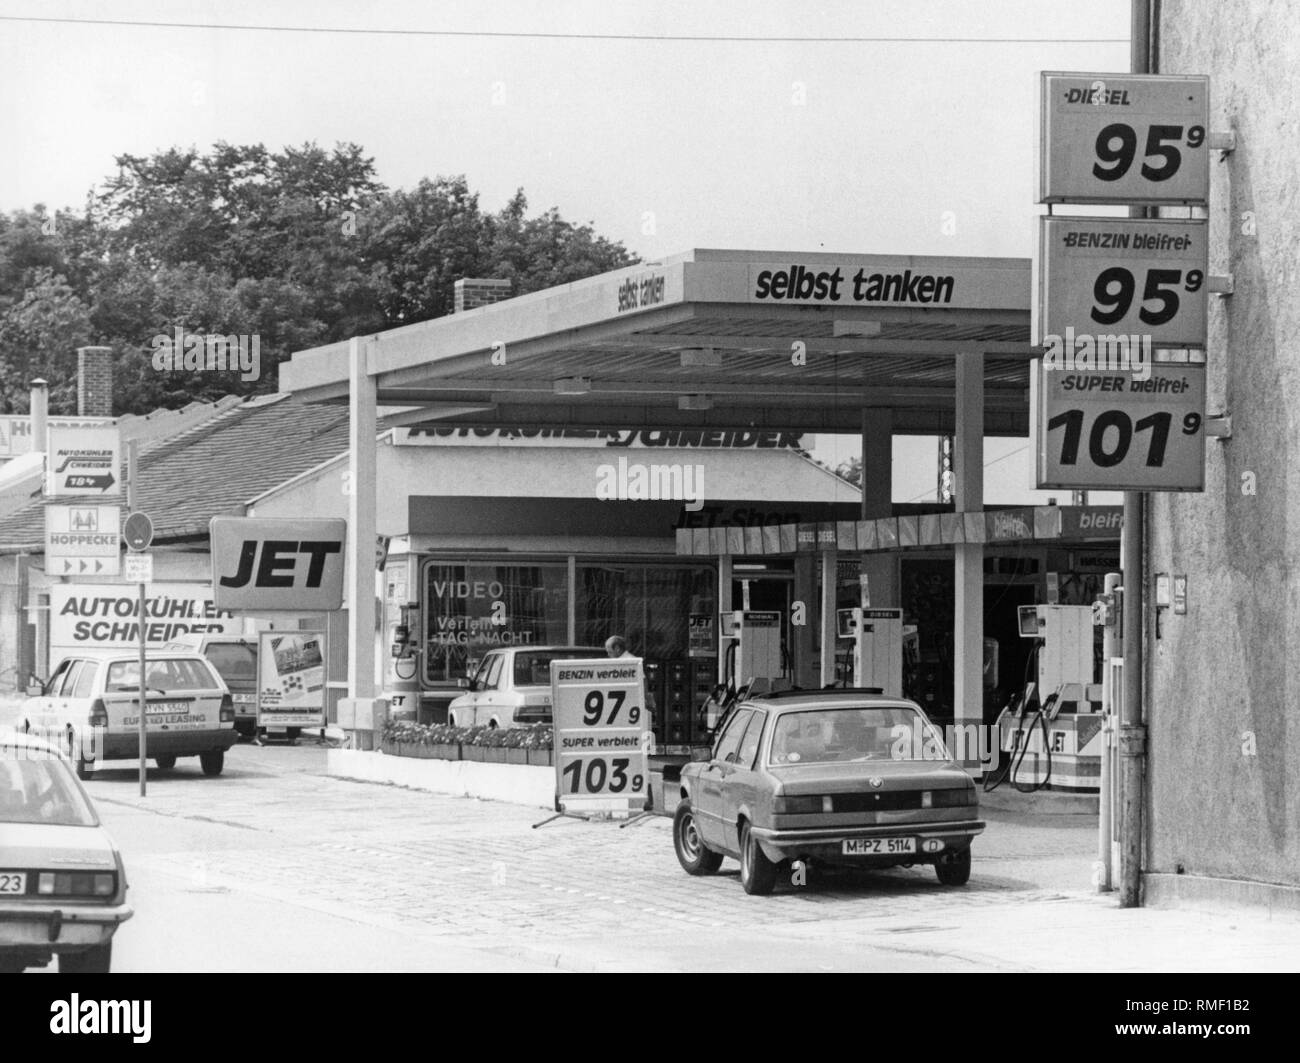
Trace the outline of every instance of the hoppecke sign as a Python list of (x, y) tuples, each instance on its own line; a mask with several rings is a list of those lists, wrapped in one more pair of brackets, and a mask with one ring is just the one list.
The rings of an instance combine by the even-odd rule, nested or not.
[(307, 520), (216, 517), (210, 522), (213, 597), (218, 608), (251, 613), (278, 611), (310, 612), (338, 610), (342, 606), (346, 529), (346, 521), (339, 519), (311, 519)]

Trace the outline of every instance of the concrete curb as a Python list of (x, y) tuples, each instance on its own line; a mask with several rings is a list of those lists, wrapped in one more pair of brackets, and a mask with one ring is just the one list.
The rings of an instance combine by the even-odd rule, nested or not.
[(1300, 887), (1199, 875), (1160, 873), (1144, 873), (1142, 877), (1142, 902), (1144, 906), (1154, 908), (1197, 910), (1224, 914), (1245, 910), (1251, 914), (1292, 919), (1300, 916)]
[(979, 791), (980, 808), (986, 810), (1036, 815), (1099, 815), (1099, 795), (1080, 794), (1046, 791), (1024, 794), (1005, 784), (992, 792)]
[(555, 770), (551, 767), (399, 757), (372, 751), (329, 749), (326, 756), (326, 773), (332, 776), (366, 782), (396, 785), (437, 793), (502, 801), (537, 808), (553, 808), (555, 788)]

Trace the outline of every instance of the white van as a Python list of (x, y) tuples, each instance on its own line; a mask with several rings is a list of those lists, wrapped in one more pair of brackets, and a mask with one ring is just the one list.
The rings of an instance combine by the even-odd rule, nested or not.
[[(137, 652), (66, 657), (45, 683), (27, 688), (29, 696), (21, 708), (21, 725), (56, 742), (76, 763), (78, 775), (85, 779), (99, 760), (138, 759), (140, 666)], [(198, 653), (151, 651), (145, 661), (146, 729), (146, 755), (165, 771), (174, 767), (178, 756), (198, 756), (204, 775), (220, 775), (224, 765), (224, 752), (237, 741), (233, 701), (227, 686), (207, 658)]]

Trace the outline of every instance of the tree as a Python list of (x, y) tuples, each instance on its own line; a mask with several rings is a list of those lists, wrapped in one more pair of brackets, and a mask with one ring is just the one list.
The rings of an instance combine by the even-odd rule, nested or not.
[(50, 411), (54, 413), (76, 413), (77, 348), (88, 345), (92, 333), (88, 309), (62, 277), (43, 267), (37, 271), (32, 284), (18, 301), (0, 314), (0, 401), (6, 410), (27, 410), (27, 390), (32, 380), (39, 377), (50, 381)]
[[(521, 294), (632, 264), (634, 256), (587, 225), (571, 225), (553, 208), (530, 220), (522, 188), (498, 214), (485, 214), (464, 176), (425, 178), (409, 191), (388, 191), (375, 177), (373, 162), (356, 144), (339, 144), (329, 151), (310, 143), (273, 153), (263, 146), (220, 143), (204, 154), (193, 148), (117, 157), (118, 171), (90, 196), (85, 211), (47, 212), (43, 206), (0, 216), (0, 357), (6, 375), (0, 401), (10, 407), (22, 401), (28, 379), (37, 370), (51, 379), (53, 404), (75, 394), (75, 346), (93, 343), (116, 349), (114, 411), (126, 413), (275, 389), (277, 366), (289, 353), (366, 333), (438, 317), (453, 311), (454, 282), (463, 277), (506, 277)], [(238, 372), (158, 371), (153, 364), (154, 337), (172, 336), (178, 327), (189, 333), (258, 337), (262, 375), (245, 381)]]

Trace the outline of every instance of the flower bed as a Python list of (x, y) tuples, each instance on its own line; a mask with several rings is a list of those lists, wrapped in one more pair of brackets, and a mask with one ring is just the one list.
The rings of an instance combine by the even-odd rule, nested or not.
[(405, 721), (389, 721), (382, 731), (381, 749), (384, 753), (397, 756), (547, 766), (553, 763), (553, 731), (550, 725), (502, 729), (484, 727), (462, 728), (445, 724), (423, 725)]

